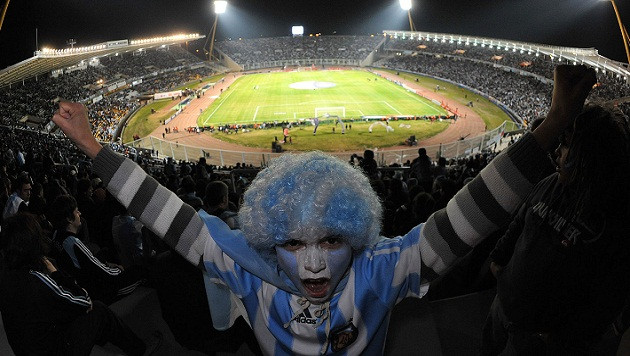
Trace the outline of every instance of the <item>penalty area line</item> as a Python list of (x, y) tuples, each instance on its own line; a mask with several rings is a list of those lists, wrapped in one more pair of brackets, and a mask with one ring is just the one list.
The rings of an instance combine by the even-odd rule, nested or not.
[(260, 106), (257, 106), (256, 109), (255, 113), (252, 119), (252, 121), (255, 121), (259, 110)]
[(399, 114), (400, 115), (402, 115), (402, 113), (396, 109), (396, 108), (391, 105), (386, 101), (383, 101), (383, 103), (384, 103)]

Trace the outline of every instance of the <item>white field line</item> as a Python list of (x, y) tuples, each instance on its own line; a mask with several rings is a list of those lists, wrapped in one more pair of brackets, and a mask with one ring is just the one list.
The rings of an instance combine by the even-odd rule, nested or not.
[(440, 112), (436, 109), (428, 104), (418, 97), (420, 95), (416, 94), (412, 94), (408, 91), (403, 88), (402, 88), (407, 95), (411, 97), (415, 100), (426, 106), (436, 113), (436, 114), (440, 114)]
[(235, 90), (233, 89), (221, 102), (215, 109), (208, 117), (205, 121), (204, 119), (204, 126), (210, 118), (211, 118), (227, 99), (228, 98), (230, 97)]
[(252, 121), (255, 121), (259, 110), (260, 108), (260, 106), (257, 106), (255, 113), (253, 117)]
[(402, 115), (402, 113), (395, 108), (386, 101), (381, 101), (384, 103), (399, 114), (400, 115)]

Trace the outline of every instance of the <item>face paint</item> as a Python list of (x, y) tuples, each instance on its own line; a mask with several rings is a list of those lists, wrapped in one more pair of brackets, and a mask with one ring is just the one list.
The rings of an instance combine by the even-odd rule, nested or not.
[(291, 240), (283, 245), (276, 246), (277, 257), (279, 266), (288, 276), (302, 294), (313, 304), (320, 304), (326, 302), (330, 297), (347, 270), (351, 261), (352, 250), (349, 244), (337, 237), (328, 237), (314, 241)]

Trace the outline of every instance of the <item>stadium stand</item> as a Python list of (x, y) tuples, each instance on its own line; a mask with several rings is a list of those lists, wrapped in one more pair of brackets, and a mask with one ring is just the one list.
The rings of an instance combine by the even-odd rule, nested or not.
[(380, 36), (307, 36), (299, 37), (282, 37), (251, 39), (243, 39), (217, 42), (217, 49), (222, 51), (239, 64), (246, 67), (263, 60), (270, 61), (332, 58), (337, 59), (364, 59), (384, 38)]
[[(151, 49), (100, 58), (98, 65), (65, 73), (57, 77), (45, 75), (0, 90), (0, 137), (0, 178), (5, 187), (25, 171), (35, 184), (41, 185), (44, 208), (33, 212), (41, 215), (45, 225), (45, 207), (60, 193), (77, 194), (77, 183), (80, 177), (92, 181), (96, 201), (105, 216), (111, 202), (90, 169), (90, 161), (67, 140), (52, 134), (37, 132), (44, 126), (26, 127), (17, 123), (25, 117), (49, 118), (54, 110), (57, 97), (81, 102), (99, 96), (106, 85), (123, 80), (126, 84), (142, 77), (142, 83), (124, 88), (99, 100), (90, 102), (95, 136), (104, 141), (111, 141), (117, 125), (139, 105), (130, 98), (135, 94), (165, 91), (190, 80), (211, 75), (213, 70), (205, 66), (192, 69), (199, 61), (176, 45), (166, 50)], [(558, 62), (532, 53), (497, 52), (489, 48), (470, 47), (460, 54), (461, 47), (457, 44), (392, 39), (385, 42), (386, 56), (374, 65), (430, 75), (468, 86), (500, 101), (529, 121), (544, 114), (549, 108), (551, 71)], [(400, 354), (421, 349), (432, 355), (473, 353), (479, 344), (480, 328), (493, 295), (493, 280), (486, 270), (482, 256), (499, 236), (487, 239), (487, 245), (473, 252), (453, 274), (433, 290), (426, 301), (401, 304), (395, 311), (386, 350), (390, 354)], [(433, 178), (430, 190), (421, 190), (411, 162), (379, 169), (378, 178), (371, 183), (382, 199), (386, 211), (383, 232), (388, 236), (395, 236), (441, 207), (507, 145), (516, 138), (506, 137), (496, 149), (469, 156), (432, 163)], [(362, 60), (383, 42), (383, 36), (321, 36), (298, 38), (285, 37), (221, 42), (216, 47), (238, 63), (247, 66), (261, 60), (293, 60), (307, 58), (338, 58)], [(231, 209), (237, 211), (243, 192), (260, 167), (221, 167), (156, 158), (151, 152), (114, 144), (114, 148), (137, 162), (158, 181), (178, 193), (183, 193), (182, 181), (188, 176), (195, 181), (197, 196), (201, 198), (208, 181), (224, 180), (230, 188)], [(136, 327), (141, 328), (139, 321), (161, 308), (159, 289), (141, 288), (129, 297), (114, 304), (114, 310)], [(630, 85), (614, 75), (603, 75), (592, 97), (607, 100), (620, 99), (630, 95)], [(145, 247), (149, 255), (169, 252), (159, 243), (148, 238)], [(424, 331), (422, 340), (409, 340), (402, 332), (411, 328)], [(151, 322), (164, 330), (176, 327), (157, 317)], [(190, 346), (172, 336), (169, 346), (180, 352), (179, 344)], [(11, 354), (0, 332), (0, 354)], [(2, 207), (8, 197), (5, 189), (0, 196)], [(627, 113), (630, 105), (622, 101), (619, 106)], [(522, 75), (522, 70), (536, 76)], [(108, 350), (96, 350), (104, 354), (109, 354)]]

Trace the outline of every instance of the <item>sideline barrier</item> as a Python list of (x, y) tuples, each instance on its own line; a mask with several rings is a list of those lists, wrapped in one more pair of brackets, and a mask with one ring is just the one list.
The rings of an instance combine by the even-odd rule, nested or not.
[[(127, 144), (128, 146), (153, 150), (158, 157), (171, 157), (176, 160), (196, 161), (201, 157), (205, 157), (208, 164), (220, 166), (232, 166), (238, 163), (257, 166), (266, 166), (269, 161), (282, 153), (230, 151), (184, 145), (150, 136)], [(417, 157), (417, 151), (419, 147), (425, 147), (429, 156), (433, 158), (441, 157), (456, 158), (473, 154), (493, 148), (496, 143), (497, 147), (505, 133), (520, 129), (519, 124), (507, 121), (498, 127), (475, 137), (438, 145), (426, 146), (416, 146), (400, 150), (376, 150), (376, 160), (381, 165), (402, 164)], [(352, 154), (364, 155), (362, 150), (360, 151), (331, 152), (327, 153), (343, 160), (348, 160)]]

